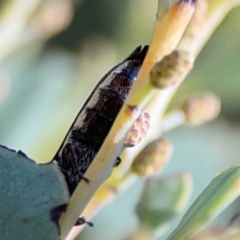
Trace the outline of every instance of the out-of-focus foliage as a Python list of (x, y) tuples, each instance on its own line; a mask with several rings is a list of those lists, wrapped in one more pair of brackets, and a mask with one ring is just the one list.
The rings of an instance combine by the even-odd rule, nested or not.
[(191, 206), (186, 213), (182, 219), (178, 226), (170, 235), (166, 240), (191, 239), (201, 230), (225, 208), (230, 204), (237, 198), (239, 197), (240, 191), (239, 184), (240, 170), (239, 166), (234, 166), (236, 167), (232, 167), (213, 179), (209, 185), (200, 195)]

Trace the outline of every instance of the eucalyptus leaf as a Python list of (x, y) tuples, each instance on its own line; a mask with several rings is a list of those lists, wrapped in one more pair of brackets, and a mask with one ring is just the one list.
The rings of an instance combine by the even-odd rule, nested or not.
[(219, 214), (229, 205), (240, 195), (240, 184), (239, 186), (240, 178), (240, 166), (234, 166), (223, 172), (212, 180), (211, 182), (195, 201), (183, 217), (179, 225), (166, 240), (184, 240), (191, 239), (201, 230), (212, 220)]
[(58, 220), (65, 209), (68, 201), (68, 193), (66, 190), (66, 184), (58, 168), (53, 163), (39, 165), (30, 159), (23, 153), (7, 149), (6, 147), (0, 146), (0, 231), (0, 239), (9, 240), (55, 240), (59, 239), (59, 231)]

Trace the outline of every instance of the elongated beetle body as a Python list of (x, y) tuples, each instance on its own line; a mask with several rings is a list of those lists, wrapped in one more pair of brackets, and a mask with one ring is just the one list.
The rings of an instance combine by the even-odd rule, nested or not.
[(105, 139), (110, 130), (113, 123), (125, 101), (135, 81), (140, 68), (148, 50), (148, 46), (143, 47), (139, 46), (125, 60), (110, 70), (98, 83), (80, 111), (75, 119), (59, 149), (53, 159), (56, 161), (66, 180), (69, 190), (71, 196), (80, 181), (82, 179), (88, 180), (84, 178), (84, 174), (90, 165)]

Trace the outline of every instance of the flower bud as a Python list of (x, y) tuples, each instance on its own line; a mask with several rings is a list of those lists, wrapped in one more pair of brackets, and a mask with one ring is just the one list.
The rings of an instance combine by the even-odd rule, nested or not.
[[(172, 221), (186, 206), (188, 202), (191, 195), (192, 189), (192, 179), (190, 173), (183, 172), (164, 178), (159, 178), (149, 179), (145, 182), (142, 194), (139, 199), (136, 211), (138, 218), (138, 220), (141, 225), (146, 227), (154, 233), (160, 233), (165, 230), (171, 225)], [(181, 239), (179, 238), (171, 238), (174, 239)]]
[(127, 147), (131, 147), (135, 146), (139, 143), (140, 143), (142, 139), (146, 136), (147, 132), (150, 127), (150, 114), (147, 112), (143, 112), (140, 116), (135, 122), (129, 133), (127, 138), (124, 143), (124, 146)]
[(192, 65), (193, 61), (188, 52), (176, 50), (166, 56), (159, 62), (155, 64), (150, 73), (150, 80), (153, 85), (157, 88), (164, 89), (171, 87), (181, 82), (192, 67)]
[(217, 117), (220, 111), (220, 109), (221, 105), (220, 100), (217, 96), (212, 93), (208, 92), (203, 92), (205, 93), (201, 93), (195, 94), (189, 97), (182, 103), (181, 108), (182, 111), (185, 117), (185, 121), (189, 124), (194, 126), (204, 124), (204, 123), (212, 120)]
[(162, 139), (153, 142), (146, 146), (135, 159), (133, 163), (132, 164), (132, 171), (142, 177), (153, 175), (159, 173), (166, 165), (171, 157), (173, 151), (173, 147), (172, 143), (167, 140)]

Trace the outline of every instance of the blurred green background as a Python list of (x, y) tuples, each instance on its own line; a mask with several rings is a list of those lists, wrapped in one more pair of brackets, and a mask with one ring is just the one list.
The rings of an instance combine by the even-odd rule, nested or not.
[[(1, 62), (0, 67), (0, 143), (16, 150), (21, 149), (30, 157), (39, 162), (46, 162), (52, 159), (74, 118), (95, 85), (106, 72), (131, 52), (136, 46), (150, 43), (156, 11), (157, 1), (137, 0), (129, 1), (125, 0), (117, 1), (105, 0), (99, 1), (87, 0), (48, 0), (42, 1), (38, 0), (16, 1), (7, 0), (0, 3), (0, 31), (2, 42), (0, 49)], [(170, 108), (176, 107), (186, 94), (197, 91), (208, 90), (218, 94), (222, 101), (222, 110), (219, 119), (209, 124), (195, 128), (182, 127), (164, 135), (174, 143), (175, 150), (171, 162), (163, 172), (163, 176), (180, 171), (187, 171), (192, 174), (194, 182), (194, 190), (191, 200), (192, 202), (216, 174), (230, 166), (239, 162), (240, 150), (239, 146), (240, 140), (240, 92), (240, 9), (238, 8), (230, 13), (214, 34), (199, 56), (191, 73), (184, 82), (174, 98)], [(86, 227), (79, 239), (119, 240), (133, 231), (137, 223), (134, 213), (134, 208), (138, 199), (142, 184), (140, 182), (118, 197), (116, 201), (101, 211), (93, 220), (95, 228)], [(230, 217), (234, 210), (229, 209), (224, 212)], [(235, 203), (238, 208), (240, 203)]]

